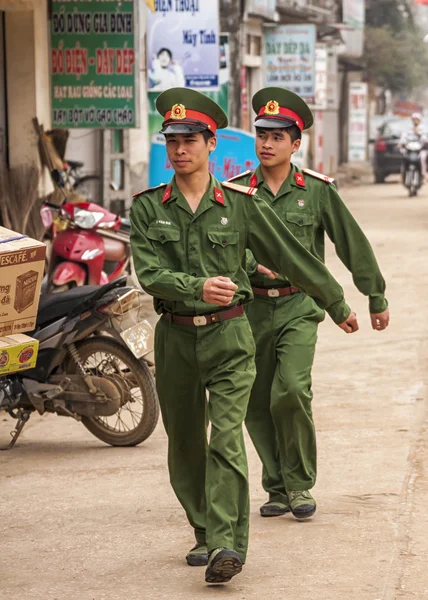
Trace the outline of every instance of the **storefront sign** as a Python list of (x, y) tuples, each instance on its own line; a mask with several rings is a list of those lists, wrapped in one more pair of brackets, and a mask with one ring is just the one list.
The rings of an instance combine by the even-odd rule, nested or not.
[(343, 0), (343, 22), (351, 28), (349, 29), (345, 28), (341, 33), (344, 41), (346, 45), (346, 49), (345, 53), (350, 56), (361, 57), (363, 53), (364, 41), (365, 7), (365, 0)]
[(315, 104), (317, 110), (338, 110), (339, 101), (337, 71), (337, 55), (333, 50), (324, 45), (317, 45), (315, 52), (315, 67), (316, 73), (315, 82)]
[(249, 14), (266, 17), (267, 18), (274, 19), (276, 10), (276, 0), (247, 0), (247, 11)]
[[(254, 170), (258, 163), (254, 148), (255, 144), (255, 136), (238, 129), (229, 128), (217, 132), (217, 147), (214, 153), (210, 154), (210, 171), (215, 177), (221, 181), (225, 180), (249, 169)], [(171, 164), (168, 159), (165, 147), (165, 140), (163, 135), (153, 136), (150, 155), (149, 180), (149, 186), (152, 187), (170, 181), (174, 174)]]
[(348, 159), (350, 162), (355, 161), (365, 161), (367, 157), (367, 146), (368, 114), (368, 87), (366, 83), (362, 82), (353, 82), (350, 84), (349, 101), (349, 112)]
[(219, 85), (219, 11), (218, 0), (155, 0), (155, 13), (147, 8), (147, 49), (148, 71), (148, 90), (161, 91), (174, 87), (187, 87), (200, 90), (217, 90)]
[(315, 100), (315, 54), (316, 26), (311, 25), (286, 25), (271, 29), (265, 29), (265, 69), (265, 86), (275, 86), (284, 87), (302, 96), (308, 103), (313, 104)]
[(75, 2), (64, 0), (52, 0), (50, 19), (51, 47), (51, 75), (53, 115), (52, 120), (53, 127), (76, 128), (130, 128), (138, 126), (138, 88), (136, 80), (137, 68), (137, 52), (139, 36), (135, 26), (137, 22), (133, 0), (122, 0), (118, 2), (102, 2), (95, 0), (82, 0)]

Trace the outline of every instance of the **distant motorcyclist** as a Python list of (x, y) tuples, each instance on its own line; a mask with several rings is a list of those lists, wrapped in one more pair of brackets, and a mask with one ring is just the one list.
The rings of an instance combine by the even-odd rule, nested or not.
[(408, 143), (414, 141), (420, 142), (424, 147), (420, 152), (421, 164), (421, 170), (423, 181), (425, 182), (427, 178), (427, 152), (425, 147), (428, 143), (428, 137), (421, 124), (422, 118), (421, 114), (416, 112), (411, 115), (412, 124), (409, 129), (409, 130), (403, 133), (400, 140), (400, 147), (405, 148)]

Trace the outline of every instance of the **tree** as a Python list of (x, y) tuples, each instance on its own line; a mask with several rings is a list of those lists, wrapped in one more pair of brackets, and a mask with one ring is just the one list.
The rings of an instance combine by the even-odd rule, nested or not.
[(364, 59), (366, 76), (369, 81), (396, 94), (409, 94), (413, 89), (428, 85), (428, 50), (423, 41), (423, 34), (414, 22), (411, 9), (405, 0), (366, 0), (366, 17), (367, 25), (365, 35), (365, 44)]

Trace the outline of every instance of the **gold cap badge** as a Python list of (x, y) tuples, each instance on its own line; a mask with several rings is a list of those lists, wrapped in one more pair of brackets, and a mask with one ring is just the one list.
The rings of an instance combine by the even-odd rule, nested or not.
[(186, 109), (184, 105), (182, 104), (174, 104), (171, 110), (171, 119), (180, 120), (182, 120), (186, 118)]
[(265, 107), (265, 114), (274, 115), (280, 114), (279, 113), (279, 105), (277, 101), (268, 101)]

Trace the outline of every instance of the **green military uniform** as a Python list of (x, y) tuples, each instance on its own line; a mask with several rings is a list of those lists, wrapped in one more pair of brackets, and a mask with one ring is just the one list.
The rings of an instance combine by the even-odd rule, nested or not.
[[(246, 420), (246, 425), (263, 464), (263, 486), (272, 502), (289, 503), (286, 491), (309, 490), (316, 483), (316, 442), (312, 411), (311, 373), (314, 357), (318, 325), (324, 318), (324, 310), (307, 295), (292, 288), (290, 282), (299, 287), (294, 279), (279, 269), (280, 274), (274, 281), (257, 272), (257, 264), (264, 264), (247, 252), (247, 270), (255, 295), (254, 302), (248, 306), (247, 313), (256, 343), (256, 363), (257, 375), (250, 399)], [(320, 260), (324, 262), (324, 237), (326, 232), (335, 245), (338, 256), (351, 272), (355, 283), (360, 292), (369, 297), (370, 313), (381, 313), (388, 307), (384, 296), (385, 284), (369, 242), (337, 192), (332, 179), (311, 171), (301, 171), (294, 166), (275, 197), (265, 182), (260, 165), (254, 173), (248, 172), (233, 178), (234, 182), (256, 188), (258, 196), (264, 199), (301, 244)], [(304, 114), (305, 108), (286, 90), (276, 91), (269, 87), (252, 105), (260, 113), (265, 102), (277, 98), (279, 105), (285, 104), (283, 93), (294, 110)], [(262, 114), (254, 125), (265, 127), (270, 125)], [(285, 127), (280, 122), (274, 121), (277, 127)], [(309, 120), (306, 112), (305, 124)]]
[[(350, 311), (343, 298), (343, 291), (324, 266), (299, 243), (265, 202), (257, 197), (251, 189), (230, 183), (221, 183), (211, 176), (209, 187), (194, 214), (174, 179), (169, 184), (137, 194), (131, 210), (131, 243), (136, 272), (143, 289), (153, 296), (156, 311), (164, 316), (157, 323), (155, 342), (156, 379), (163, 420), (168, 437), (168, 463), (172, 487), (185, 510), (199, 543), (207, 543), (208, 551), (220, 548), (233, 548), (245, 562), (248, 540), (248, 514), (249, 508), (247, 466), (242, 427), (255, 374), (253, 337), (245, 314), (240, 314), (240, 305), (248, 303), (253, 296), (244, 263), (245, 251), (248, 247), (259, 261), (287, 274), (290, 279), (319, 301), (337, 323), (345, 321)], [(230, 308), (208, 304), (202, 298), (205, 279), (220, 275), (228, 277), (238, 286), (232, 304), (237, 314), (233, 319), (226, 315)], [(162, 95), (177, 93), (176, 101), (184, 116), (192, 99), (187, 90), (170, 90)], [(189, 124), (204, 118), (192, 112)], [(211, 423), (211, 435), (207, 443), (207, 417)], [(210, 107), (208, 103), (204, 110), (210, 114)]]

